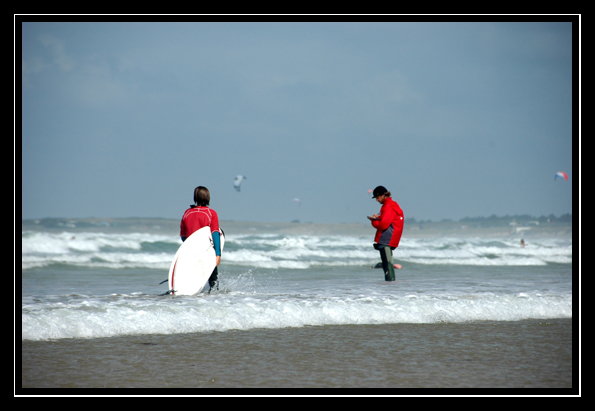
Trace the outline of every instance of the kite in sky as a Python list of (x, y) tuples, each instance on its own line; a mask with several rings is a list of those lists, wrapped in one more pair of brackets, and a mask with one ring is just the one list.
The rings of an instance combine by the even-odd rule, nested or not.
[(298, 209), (301, 205), (301, 202), (299, 198), (295, 198), (291, 201), (293, 202), (297, 202), (298, 204)]
[(239, 193), (241, 184), (243, 180), (248, 178), (242, 175), (238, 175), (235, 177), (234, 186), (235, 188)]
[(563, 178), (564, 178), (564, 180), (568, 181), (568, 177), (566, 173), (562, 171), (558, 171), (555, 175), (555, 179), (556, 181), (558, 177)]

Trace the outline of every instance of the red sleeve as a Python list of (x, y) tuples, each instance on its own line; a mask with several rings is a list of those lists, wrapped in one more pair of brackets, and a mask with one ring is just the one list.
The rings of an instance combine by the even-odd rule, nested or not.
[(218, 215), (216, 211), (211, 209), (212, 214), (212, 218), (210, 226), (211, 228), (211, 233), (216, 232), (214, 231), (219, 231), (220, 228), (219, 223)]
[(378, 230), (384, 231), (388, 228), (393, 221), (395, 217), (395, 212), (392, 208), (387, 205), (385, 208), (384, 204), (381, 209), (380, 216), (380, 220), (376, 220), (372, 221), (372, 225)]

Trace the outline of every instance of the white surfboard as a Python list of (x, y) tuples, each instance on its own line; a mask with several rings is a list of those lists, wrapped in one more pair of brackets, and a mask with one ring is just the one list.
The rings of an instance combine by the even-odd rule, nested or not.
[[(195, 232), (182, 243), (175, 255), (170, 267), (168, 278), (168, 285), (171, 294), (180, 295), (194, 295), (202, 290), (216, 266), (216, 256), (210, 228), (208, 226), (200, 229)], [(220, 231), (220, 244), (221, 250), (223, 250), (225, 238), (221, 229)]]

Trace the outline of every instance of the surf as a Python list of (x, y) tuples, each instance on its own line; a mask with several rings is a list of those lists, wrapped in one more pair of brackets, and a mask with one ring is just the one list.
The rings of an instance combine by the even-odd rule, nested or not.
[(43, 340), (69, 338), (100, 338), (124, 335), (217, 332), (254, 329), (357, 324), (407, 324), (458, 323), (476, 321), (516, 321), (539, 318), (572, 318), (572, 294), (532, 293), (498, 294), (489, 292), (469, 294), (443, 293), (391, 295), (358, 294), (351, 296), (288, 294), (259, 294), (225, 290), (216, 296), (204, 294), (196, 296), (158, 297), (140, 294), (117, 294), (100, 297), (77, 295), (40, 302), (24, 297), (22, 308), (22, 340)]

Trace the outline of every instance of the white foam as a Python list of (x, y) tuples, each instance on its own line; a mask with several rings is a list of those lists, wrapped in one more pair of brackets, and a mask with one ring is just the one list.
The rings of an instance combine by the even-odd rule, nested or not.
[[(175, 246), (180, 244), (179, 237), (136, 233), (124, 234), (80, 233), (63, 232), (59, 234), (38, 232), (24, 232), (22, 236), (22, 266), (23, 270), (55, 264), (61, 264), (88, 267), (119, 268), (141, 267), (162, 269), (168, 267), (175, 253)], [(152, 251), (148, 252), (140, 252), (143, 243), (158, 243), (170, 244), (173, 251), (169, 252)]]
[(68, 302), (55, 302), (37, 303), (32, 300), (23, 302), (22, 340), (39, 340), (69, 338), (91, 338), (138, 334), (162, 334), (219, 331), (238, 329), (299, 327), (313, 325), (462, 322), (473, 321), (515, 321), (534, 318), (572, 318), (572, 295), (525, 293), (502, 295), (492, 293), (429, 295), (410, 294), (398, 296), (366, 294), (349, 297), (327, 297), (312, 295), (274, 295), (232, 292), (213, 298), (202, 295), (195, 297), (164, 297), (158, 298), (141, 295), (114, 295), (107, 298), (74, 297)]
[[(81, 268), (105, 268), (115, 270), (108, 280), (98, 279), (93, 270), (86, 271), (87, 278), (76, 276), (77, 270), (64, 270), (65, 283), (56, 282), (55, 291), (40, 290), (36, 285), (44, 275), (54, 276), (58, 270), (23, 273), (23, 285), (31, 288), (22, 295), (22, 338), (27, 340), (104, 337), (135, 334), (159, 334), (216, 331), (235, 329), (298, 327), (307, 325), (458, 322), (487, 320), (510, 321), (533, 318), (570, 318), (572, 314), (572, 297), (569, 267), (561, 267), (560, 276), (546, 278), (533, 274), (549, 263), (572, 264), (572, 244), (570, 240), (545, 239), (533, 240), (524, 249), (513, 239), (490, 240), (480, 239), (403, 239), (393, 255), (398, 262), (421, 265), (414, 270), (403, 271), (402, 281), (387, 285), (378, 271), (368, 270), (372, 276), (362, 275), (361, 267), (369, 267), (380, 260), (370, 238), (327, 236), (287, 236), (273, 235), (239, 236), (227, 235), (222, 264), (229, 272), (221, 274), (223, 291), (215, 296), (161, 297), (140, 293), (97, 295), (122, 289), (118, 270), (124, 268), (149, 268), (157, 271), (122, 274), (138, 276), (130, 279), (128, 292), (156, 277), (155, 286), (165, 276), (176, 250), (181, 243), (179, 237), (143, 234), (59, 233), (26, 233), (22, 234), (22, 270), (58, 264)], [(441, 278), (442, 265), (537, 267), (515, 270), (515, 276), (504, 278), (500, 270), (449, 270), (449, 279)], [(359, 267), (333, 270), (328, 267)], [(455, 276), (458, 271), (464, 273), (463, 277)], [(45, 295), (54, 292), (66, 295)], [(75, 284), (68, 281), (77, 277)]]
[[(123, 268), (141, 267), (161, 269), (168, 266), (181, 242), (178, 236), (151, 235), (138, 233), (122, 234), (80, 233), (75, 234), (65, 232), (60, 234), (42, 233), (22, 233), (22, 268), (27, 269), (55, 264), (71, 264), (77, 266)], [(240, 236), (227, 235), (222, 262), (230, 265), (269, 268), (284, 268), (307, 269), (313, 266), (341, 266), (369, 265), (379, 261), (379, 254), (372, 246), (370, 238), (329, 236), (282, 236), (274, 235)], [(396, 261), (427, 265), (516, 266), (541, 266), (551, 263), (565, 264), (572, 263), (572, 242), (565, 240), (535, 240), (523, 248), (517, 242), (510, 239), (496, 240), (443, 238), (433, 239), (404, 239), (393, 254)], [(152, 243), (153, 247), (144, 247)]]

